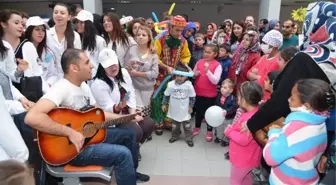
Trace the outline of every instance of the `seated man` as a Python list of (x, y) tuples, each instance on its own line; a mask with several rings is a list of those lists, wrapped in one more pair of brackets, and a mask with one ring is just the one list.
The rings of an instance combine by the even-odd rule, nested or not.
[(3, 129), (0, 130), (0, 161), (3, 161), (13, 159), (23, 163), (27, 161), (28, 159), (29, 154), (28, 149), (24, 142), (20, 133), (16, 127), (9, 113), (6, 105), (5, 102), (6, 101), (3, 95), (3, 91), (0, 85), (0, 111), (1, 125)]
[[(69, 107), (77, 110), (87, 106), (96, 106), (96, 102), (92, 94), (88, 85), (83, 82), (91, 79), (91, 70), (93, 67), (85, 53), (81, 50), (75, 49), (68, 49), (63, 54), (61, 60), (61, 65), (64, 72), (64, 78), (55, 83), (47, 94), (45, 94), (27, 114), (25, 118), (25, 122), (36, 130), (54, 135), (65, 136), (76, 146), (77, 151), (80, 151), (84, 142), (84, 136), (72, 128), (59, 124), (51, 119), (47, 114), (53, 109), (59, 107)], [(104, 143), (89, 146), (84, 150), (74, 159), (70, 163), (77, 166), (94, 165), (99, 165), (108, 167), (114, 166), (116, 180), (118, 185), (136, 185), (136, 182), (144, 182), (149, 180), (149, 176), (141, 174), (136, 172), (138, 165), (135, 134), (131, 129), (107, 128), (107, 136)], [(105, 120), (111, 120), (120, 117), (119, 115), (105, 112)], [(142, 116), (137, 116), (137, 121), (141, 120)]]

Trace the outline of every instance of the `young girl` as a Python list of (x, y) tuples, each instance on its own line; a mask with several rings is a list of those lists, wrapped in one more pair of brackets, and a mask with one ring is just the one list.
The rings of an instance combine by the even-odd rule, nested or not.
[(68, 5), (60, 3), (57, 3), (54, 8), (53, 11), (53, 19), (55, 23), (54, 27), (50, 28), (47, 32), (47, 40), (46, 42), (47, 46), (52, 52), (55, 56), (55, 60), (57, 65), (57, 73), (58, 79), (62, 79), (64, 75), (63, 70), (61, 64), (61, 57), (64, 51), (67, 49), (71, 48), (82, 49), (82, 46), (79, 34), (73, 30), (72, 25), (70, 21), (71, 17), (70, 13), (70, 9)]
[(280, 52), (278, 63), (279, 67), (280, 70), (282, 71), (289, 62), (295, 55), (298, 51), (297, 47), (293, 46), (290, 46), (286, 48)]
[(229, 149), (230, 162), (232, 163), (231, 167), (230, 184), (233, 185), (252, 185), (252, 169), (260, 165), (261, 159), (262, 150), (258, 143), (254, 140), (252, 135), (246, 135), (246, 133), (242, 133), (240, 132), (242, 124), (251, 118), (258, 110), (258, 105), (263, 96), (263, 90), (260, 85), (256, 82), (251, 82), (247, 81), (242, 84), (239, 89), (238, 94), (238, 103), (239, 107), (245, 111), (232, 125), (228, 125), (224, 133), (230, 140)]
[[(196, 113), (197, 111), (195, 122), (195, 127), (193, 133), (194, 136), (198, 135), (200, 131), (201, 124), (207, 109), (215, 104), (217, 93), (217, 85), (220, 79), (222, 72), (222, 68), (219, 62), (215, 59), (218, 54), (218, 47), (215, 45), (206, 45), (204, 48), (204, 58), (197, 62), (194, 69), (195, 79), (194, 86), (196, 93)], [(211, 126), (207, 125), (206, 141), (211, 142), (213, 138), (212, 130)]]
[(278, 126), (271, 126), (268, 135), (269, 139), (263, 151), (263, 155), (267, 164), (271, 166), (272, 168), (269, 180), (271, 184), (318, 184), (319, 180), (319, 176), (316, 167), (321, 156), (325, 150), (327, 145), (327, 135), (325, 122), (328, 117), (328, 110), (334, 106), (335, 98), (335, 93), (327, 82), (316, 79), (305, 79), (303, 80), (299, 80), (292, 89), (289, 101), (289, 106), (292, 112), (287, 116), (282, 129)]
[(98, 58), (99, 54), (103, 49), (107, 47), (107, 45), (105, 41), (102, 37), (98, 35), (97, 31), (94, 25), (94, 17), (92, 13), (85, 10), (82, 10), (77, 14), (76, 19), (76, 30), (79, 34), (82, 41), (82, 47), (81, 49), (85, 51), (86, 55), (88, 56), (93, 67), (91, 74), (92, 74), (92, 79), (96, 75), (98, 68), (99, 63)]
[(266, 79), (264, 83), (264, 95), (263, 100), (266, 101), (270, 98), (271, 94), (273, 91), (273, 84), (275, 80), (280, 73), (280, 71), (276, 70), (269, 72), (267, 75)]
[(127, 68), (132, 80), (133, 85), (135, 90), (135, 94), (136, 102), (137, 107), (142, 107), (150, 105), (151, 96), (154, 90), (154, 86), (156, 82), (156, 78), (158, 77), (158, 73), (159, 69), (158, 64), (158, 57), (156, 51), (152, 51), (153, 45), (153, 39), (151, 30), (146, 26), (140, 26), (136, 32), (135, 37), (137, 44), (136, 53), (132, 53), (126, 54), (125, 58), (127, 62), (125, 63), (125, 67)]

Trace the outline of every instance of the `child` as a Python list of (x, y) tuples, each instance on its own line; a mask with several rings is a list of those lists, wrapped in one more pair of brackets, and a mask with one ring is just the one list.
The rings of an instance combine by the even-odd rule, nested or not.
[(264, 94), (263, 101), (267, 101), (270, 97), (273, 91), (273, 84), (275, 80), (280, 73), (280, 71), (276, 70), (274, 71), (272, 71), (268, 73), (266, 79), (264, 83)]
[[(180, 129), (182, 123), (185, 135), (185, 138), (188, 146), (193, 147), (194, 145), (193, 140), (192, 127), (189, 121), (191, 118), (190, 112), (191, 114), (195, 101), (195, 97), (196, 95), (193, 87), (191, 83), (188, 79), (188, 77), (184, 76), (175, 75), (175, 80), (169, 82), (167, 88), (164, 93), (164, 96), (162, 102), (162, 111), (165, 112), (167, 108), (168, 101), (169, 99), (169, 107), (167, 117), (171, 118), (173, 122), (172, 123), (172, 136), (169, 141), (171, 143), (177, 141), (181, 132)], [(188, 72), (187, 66), (182, 65), (178, 65), (175, 70), (179, 71)]]
[[(218, 54), (218, 47), (215, 45), (206, 45), (204, 48), (204, 59), (198, 61), (194, 69), (195, 80), (194, 85), (196, 93), (196, 112), (195, 127), (193, 133), (194, 137), (200, 133), (200, 128), (206, 111), (209, 107), (214, 106), (217, 95), (217, 85), (220, 79), (222, 72), (222, 68), (219, 62), (215, 59)], [(207, 125), (206, 141), (211, 142), (213, 138), (212, 129), (211, 125)]]
[(285, 67), (296, 54), (298, 51), (297, 47), (293, 46), (290, 46), (286, 48), (280, 52), (278, 63), (279, 67), (280, 70), (282, 71)]
[[(216, 105), (222, 108), (226, 113), (226, 122), (234, 118), (238, 106), (236, 102), (236, 98), (232, 95), (232, 93), (234, 89), (234, 83), (231, 79), (227, 79), (222, 82), (220, 91), (217, 96), (215, 104)], [(228, 142), (224, 137), (224, 139), (222, 142), (222, 146), (228, 146)], [(221, 139), (217, 138), (215, 140), (216, 143), (219, 143)]]
[(258, 110), (258, 105), (263, 96), (263, 89), (257, 82), (253, 82), (247, 81), (242, 84), (239, 89), (238, 94), (238, 104), (240, 108), (244, 109), (244, 111), (238, 119), (233, 125), (229, 125), (224, 132), (226, 136), (230, 139), (229, 150), (230, 162), (232, 163), (231, 167), (230, 184), (233, 185), (252, 185), (252, 169), (259, 166), (261, 161), (261, 155), (262, 150), (258, 143), (254, 140), (252, 134), (248, 135), (245, 133), (241, 133), (241, 128), (242, 124), (249, 120)]
[(198, 33), (194, 36), (195, 40), (195, 46), (192, 52), (191, 52), (192, 54), (191, 59), (189, 63), (189, 67), (193, 69), (194, 69), (195, 65), (196, 65), (197, 61), (201, 60), (203, 58), (204, 46), (203, 46), (205, 42), (204, 37), (205, 36), (201, 33)]
[(267, 164), (272, 167), (269, 181), (273, 184), (318, 184), (319, 180), (319, 175), (316, 168), (320, 158), (327, 146), (327, 137), (325, 121), (329, 117), (328, 110), (335, 105), (335, 93), (329, 84), (324, 81), (316, 79), (304, 79), (298, 81), (292, 89), (289, 101), (289, 106), (292, 112), (286, 117), (283, 128), (275, 125), (270, 127), (268, 134), (269, 139), (263, 151), (263, 155)]
[(223, 81), (227, 78), (229, 69), (232, 62), (231, 58), (229, 56), (230, 50), (230, 46), (227, 44), (221, 44), (223, 45), (219, 45), (219, 52), (218, 59), (217, 59), (220, 63), (222, 67), (222, 72), (220, 80), (218, 84), (219, 85), (221, 85)]

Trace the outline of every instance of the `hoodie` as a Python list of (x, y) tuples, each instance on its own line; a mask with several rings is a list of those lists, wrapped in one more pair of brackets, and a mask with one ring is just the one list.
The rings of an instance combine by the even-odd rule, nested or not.
[[(188, 22), (188, 23), (183, 32), (182, 31), (182, 36), (187, 40), (188, 44), (188, 47), (191, 54), (193, 50), (194, 40), (194, 36), (196, 33), (196, 24), (192, 22)], [(190, 29), (193, 29), (193, 34), (189, 37), (185, 37), (185, 33)]]

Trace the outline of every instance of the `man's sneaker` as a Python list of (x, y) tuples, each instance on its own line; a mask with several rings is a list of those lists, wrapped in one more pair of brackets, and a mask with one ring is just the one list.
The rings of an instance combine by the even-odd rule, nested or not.
[(136, 172), (136, 179), (137, 183), (140, 183), (147, 182), (151, 179), (150, 178), (148, 175), (142, 174), (138, 172)]
[(206, 136), (206, 140), (209, 142), (211, 142), (213, 138), (213, 133), (211, 131), (207, 131)]
[(193, 136), (197, 136), (200, 132), (200, 128), (194, 128), (193, 132)]

